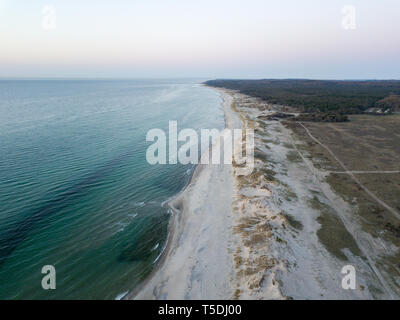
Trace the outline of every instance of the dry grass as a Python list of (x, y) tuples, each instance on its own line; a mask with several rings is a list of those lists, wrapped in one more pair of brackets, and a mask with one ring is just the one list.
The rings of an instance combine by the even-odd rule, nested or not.
[[(349, 122), (339, 123), (304, 123), (313, 136), (330, 148), (350, 171), (400, 171), (400, 115), (379, 116), (365, 115), (352, 115)], [(375, 237), (382, 237), (400, 248), (400, 222), (394, 215), (372, 199), (351, 177), (344, 173), (331, 173), (326, 180), (334, 190), (355, 208), (354, 212), (360, 216), (363, 230)], [(380, 199), (400, 213), (400, 173), (363, 173), (355, 174), (356, 178)], [(299, 148), (307, 151), (315, 167), (330, 171), (343, 171), (343, 169), (326, 150), (310, 138), (302, 127), (295, 123), (286, 123), (305, 144)], [(329, 226), (338, 225), (330, 213), (323, 213), (319, 219), (323, 227), (319, 235), (324, 239), (325, 244), (330, 245), (340, 240), (337, 235), (335, 240), (334, 233)], [(391, 258), (400, 268), (400, 255)], [(345, 258), (336, 248), (332, 248), (340, 257)]]

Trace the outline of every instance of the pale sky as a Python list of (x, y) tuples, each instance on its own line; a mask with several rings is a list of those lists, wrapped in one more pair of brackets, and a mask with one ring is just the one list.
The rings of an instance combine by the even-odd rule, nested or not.
[[(134, 78), (165, 77), (244, 78), (305, 78), (328, 79), (400, 79), (400, 0), (281, 0), (277, 1), (259, 0), (107, 0), (0, 0), (0, 77), (101, 77)], [(342, 23), (344, 16), (342, 8), (347, 5), (355, 6), (355, 29), (344, 29)], [(49, 17), (49, 11), (42, 10), (49, 5), (55, 8), (55, 25)]]

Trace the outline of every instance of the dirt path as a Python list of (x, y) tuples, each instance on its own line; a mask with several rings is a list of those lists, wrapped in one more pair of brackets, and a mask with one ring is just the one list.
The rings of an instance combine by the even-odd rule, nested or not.
[[(308, 129), (301, 122), (296, 122), (303, 127), (309, 136), (316, 142), (328, 151), (332, 156), (342, 167), (349, 176), (365, 191), (376, 201), (381, 204), (386, 208), (387, 207), (393, 210), (395, 215), (399, 215), (395, 211), (377, 197), (358, 181), (358, 180), (346, 167), (329, 148), (323, 144), (316, 138), (312, 135)], [(363, 253), (367, 259), (371, 268), (385, 289), (392, 299), (394, 299), (394, 295), (392, 291), (389, 287), (381, 273), (380, 273), (373, 260), (370, 256), (367, 249), (364, 247), (362, 239), (359, 238), (356, 232), (352, 232), (352, 230), (348, 230), (353, 236), (358, 246)], [(318, 175), (313, 168), (313, 166), (301, 153), (296, 146), (293, 140), (292, 141), (293, 145), (300, 156), (305, 162), (310, 169), (314, 176), (316, 181), (320, 186), (321, 190), (324, 191), (324, 189), (319, 181)], [(343, 215), (340, 211), (336, 209), (336, 206), (332, 203), (332, 206), (346, 227), (347, 229), (351, 224)], [(324, 192), (325, 196), (332, 202), (328, 194)]]
[(399, 219), (400, 219), (400, 214), (395, 210), (380, 199), (366, 187), (354, 176), (353, 172), (349, 171), (342, 161), (337, 157), (329, 147), (323, 144), (316, 138), (311, 134), (307, 127), (300, 122), (296, 122), (299, 124), (303, 127), (309, 136), (316, 142), (328, 151), (331, 155), (340, 165), (344, 170), (352, 179), (355, 182), (375, 201), (389, 211)]

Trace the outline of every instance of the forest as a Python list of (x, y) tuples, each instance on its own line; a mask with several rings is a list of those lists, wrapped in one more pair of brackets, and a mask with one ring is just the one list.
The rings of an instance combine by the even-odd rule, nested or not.
[(296, 79), (274, 80), (270, 79), (256, 80), (238, 80), (221, 79), (206, 81), (205, 84), (210, 86), (237, 90), (244, 94), (262, 99), (270, 103), (289, 106), (297, 108), (300, 112), (318, 114), (318, 113), (331, 114), (338, 114), (343, 115), (363, 113), (372, 108), (382, 108), (388, 113), (399, 111), (400, 91), (400, 81), (392, 80), (347, 81), (329, 80), (310, 80)]

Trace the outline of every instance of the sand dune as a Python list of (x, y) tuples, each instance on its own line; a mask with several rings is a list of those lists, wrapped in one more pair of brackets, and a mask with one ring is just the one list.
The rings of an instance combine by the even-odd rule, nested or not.
[[(275, 108), (257, 100), (228, 90), (218, 90), (221, 94), (227, 128), (254, 128), (256, 133), (256, 170), (248, 176), (237, 176), (237, 165), (199, 165), (196, 169), (191, 182), (183, 192), (170, 202), (174, 215), (169, 242), (159, 267), (149, 279), (128, 298), (138, 299), (365, 299), (393, 297), (367, 260), (363, 248), (351, 234), (362, 232), (355, 221), (349, 219), (352, 210), (347, 203), (332, 191), (323, 178), (325, 173), (317, 169), (298, 151), (301, 141), (296, 141), (291, 131), (276, 121), (258, 121), (273, 112)], [(342, 289), (342, 268), (349, 264), (355, 266), (357, 273), (357, 287), (354, 291)], [(321, 243), (321, 231), (331, 236), (332, 244)], [(344, 244), (340, 242), (347, 237), (349, 241)], [(330, 221), (327, 225), (323, 219)]]

